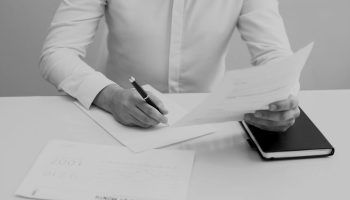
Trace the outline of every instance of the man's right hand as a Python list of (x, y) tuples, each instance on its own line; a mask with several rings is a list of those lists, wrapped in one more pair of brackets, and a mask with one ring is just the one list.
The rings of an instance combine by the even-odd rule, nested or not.
[[(97, 106), (112, 114), (117, 121), (124, 125), (129, 126), (136, 126), (140, 127), (147, 128), (154, 126), (160, 123), (167, 123), (167, 118), (163, 115), (156, 109), (144, 101), (135, 89), (124, 89), (115, 84), (113, 84), (105, 87), (96, 97), (93, 103)], [(153, 101), (164, 114), (168, 113), (163, 104), (160, 100), (149, 92), (147, 92)]]

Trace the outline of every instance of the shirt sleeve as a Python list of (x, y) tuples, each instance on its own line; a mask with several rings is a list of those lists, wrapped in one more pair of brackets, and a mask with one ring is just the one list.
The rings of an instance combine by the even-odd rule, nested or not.
[[(242, 7), (237, 26), (242, 38), (246, 43), (251, 56), (251, 63), (255, 66), (264, 64), (274, 60), (284, 58), (293, 54), (286, 32), (283, 20), (279, 12), (278, 0), (243, 0)], [(290, 94), (296, 95), (298, 92), (300, 87), (298, 81), (293, 88)]]
[(63, 91), (80, 101), (84, 107), (89, 108), (97, 94), (106, 86), (115, 83), (108, 79), (101, 73), (95, 70), (85, 63), (83, 59), (86, 55), (87, 46), (92, 43), (98, 27), (99, 22), (104, 15), (107, 0), (63, 0), (57, 10), (50, 27), (48, 35), (44, 44), (40, 60), (40, 70), (44, 78), (57, 87), (58, 90)]

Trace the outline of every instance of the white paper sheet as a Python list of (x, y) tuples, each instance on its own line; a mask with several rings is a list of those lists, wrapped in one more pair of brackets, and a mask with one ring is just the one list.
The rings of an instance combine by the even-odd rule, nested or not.
[(166, 150), (154, 150), (139, 154), (132, 153), (125, 148), (102, 145), (85, 144), (63, 141), (51, 141), (44, 149), (41, 153), (30, 171), (16, 192), (16, 195), (29, 198), (57, 200), (184, 200), (186, 199), (194, 157), (193, 151)]
[(260, 66), (226, 72), (224, 78), (207, 98), (173, 125), (176, 127), (199, 124), (232, 121), (239, 121), (243, 120), (244, 114), (247, 113), (253, 112), (260, 109), (267, 109), (267, 105), (273, 102), (285, 99), (291, 94), (291, 91), (295, 85), (299, 80), (301, 72), (312, 49), (313, 43), (300, 50), (296, 53), (288, 58)]
[(145, 85), (144, 89), (151, 92), (159, 98), (164, 103), (165, 107), (169, 110), (169, 114), (167, 115), (169, 126), (161, 124), (155, 127), (147, 129), (133, 127), (129, 127), (122, 125), (115, 120), (112, 115), (96, 107), (93, 107), (87, 110), (81, 106), (78, 102), (73, 102), (94, 121), (125, 146), (135, 152), (140, 152), (161, 147), (206, 135), (215, 132), (216, 127), (210, 124), (181, 127), (172, 128), (172, 124), (179, 120), (187, 113), (184, 109), (166, 97), (149, 85)]

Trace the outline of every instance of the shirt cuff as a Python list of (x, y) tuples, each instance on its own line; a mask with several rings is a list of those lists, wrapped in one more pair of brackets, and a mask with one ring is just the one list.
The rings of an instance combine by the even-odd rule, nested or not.
[(116, 84), (116, 83), (110, 80), (101, 73), (99, 72), (89, 74), (82, 79), (81, 77), (70, 77), (66, 79), (59, 85), (59, 89), (64, 91), (70, 95), (78, 100), (86, 109), (90, 108), (95, 98), (102, 89), (111, 84)]
[(291, 90), (290, 94), (294, 96), (298, 96), (300, 89), (300, 84), (298, 80), (293, 86), (291, 89)]

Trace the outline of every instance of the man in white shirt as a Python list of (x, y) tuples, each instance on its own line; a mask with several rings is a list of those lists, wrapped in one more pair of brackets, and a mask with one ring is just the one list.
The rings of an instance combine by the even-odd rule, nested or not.
[[(49, 34), (44, 45), (40, 63), (41, 72), (46, 79), (57, 87), (80, 101), (87, 109), (93, 104), (113, 114), (116, 120), (125, 125), (132, 126), (150, 127), (159, 123), (166, 123), (166, 117), (144, 101), (131, 87), (128, 78), (133, 75), (142, 84), (150, 84), (162, 92), (176, 93), (189, 92), (208, 92), (222, 78), (225, 71), (225, 59), (228, 49), (228, 45), (234, 30), (238, 29), (247, 45), (252, 57), (252, 64), (257, 66), (292, 54), (290, 46), (278, 8), (278, 0), (98, 0), (63, 0), (52, 22)], [(295, 93), (287, 99), (270, 105), (270, 109), (257, 111), (253, 114), (247, 114), (245, 120), (249, 123), (264, 129), (276, 131), (283, 131), (292, 125), (299, 114), (298, 103)], [(108, 30), (107, 48), (109, 53), (107, 58), (105, 75), (96, 71), (81, 59), (86, 56), (86, 48), (92, 42), (99, 23), (102, 17), (105, 17)], [(167, 113), (166, 109), (156, 97), (151, 96), (163, 113)]]

